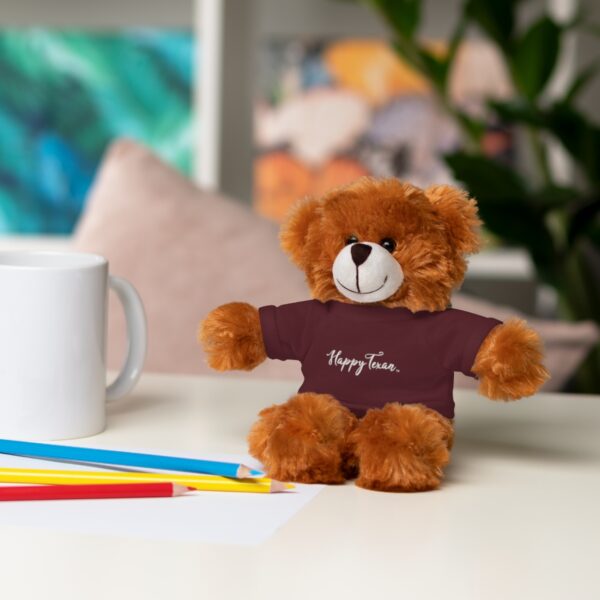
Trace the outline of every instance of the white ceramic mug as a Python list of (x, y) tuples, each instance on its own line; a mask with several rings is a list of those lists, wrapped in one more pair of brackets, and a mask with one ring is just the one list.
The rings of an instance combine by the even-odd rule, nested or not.
[[(84, 437), (99, 433), (106, 427), (106, 401), (123, 396), (133, 388), (141, 373), (146, 353), (146, 320), (141, 299), (130, 282), (108, 275), (108, 262), (103, 257), (91, 254), (59, 252), (0, 252), (0, 437), (39, 440), (53, 440)], [(105, 346), (108, 285), (116, 292), (125, 310), (129, 342), (128, 353), (122, 370), (113, 383), (106, 389)]]

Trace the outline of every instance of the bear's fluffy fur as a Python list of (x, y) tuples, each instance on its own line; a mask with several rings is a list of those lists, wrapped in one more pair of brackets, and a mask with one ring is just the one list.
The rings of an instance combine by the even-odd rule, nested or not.
[[(404, 307), (412, 311), (440, 311), (449, 307), (451, 291), (461, 284), (466, 270), (466, 257), (480, 248), (479, 225), (476, 202), (460, 190), (442, 185), (423, 190), (395, 179), (379, 180), (363, 178), (348, 186), (335, 190), (319, 199), (306, 199), (296, 206), (281, 231), (282, 246), (296, 265), (304, 271), (313, 297), (321, 301), (352, 302), (337, 290), (332, 277), (332, 265), (350, 231), (362, 240), (377, 241), (387, 237), (399, 241), (393, 255), (403, 268), (404, 282), (394, 294), (379, 304), (392, 308)], [(438, 488), (442, 478), (442, 470), (448, 462), (453, 438), (452, 422), (429, 408), (416, 404), (389, 404), (380, 409), (372, 409), (360, 420), (329, 394), (302, 393), (294, 396), (284, 404), (264, 409), (249, 435), (250, 452), (263, 463), (269, 476), (277, 479), (304, 482), (342, 483), (347, 478), (358, 477), (356, 484), (369, 489), (391, 491), (420, 491)], [(549, 376), (542, 364), (542, 349), (538, 335), (521, 321), (513, 320), (493, 328), (482, 344), (472, 368), (480, 381), (479, 392), (493, 400), (513, 400), (534, 393)], [(201, 324), (199, 338), (207, 354), (209, 365), (218, 370), (250, 370), (262, 362), (266, 356), (257, 309), (245, 303), (237, 302), (221, 306), (210, 313)]]

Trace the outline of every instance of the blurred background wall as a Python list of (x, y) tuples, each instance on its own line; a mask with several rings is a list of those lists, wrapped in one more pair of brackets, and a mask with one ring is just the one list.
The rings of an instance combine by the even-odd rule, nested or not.
[[(440, 107), (429, 78), (393, 51), (398, 32), (370, 7), (352, 0), (130, 0), (82, 1), (0, 0), (0, 234), (70, 234), (86, 208), (88, 192), (111, 141), (128, 136), (148, 147), (183, 178), (191, 177), (205, 189), (216, 189), (276, 224), (294, 200), (308, 194), (317, 194), (363, 175), (398, 176), (423, 186), (434, 182), (459, 181), (478, 197), (487, 224), (488, 251), (472, 258), (463, 291), (537, 317), (600, 322), (600, 283), (596, 231), (586, 226), (598, 221), (596, 186), (589, 195), (577, 160), (594, 161), (594, 145), (571, 136), (582, 123), (572, 109), (582, 109), (592, 120), (585, 125), (593, 135), (600, 115), (600, 76), (579, 92), (567, 115), (578, 122), (558, 123), (569, 150), (539, 132), (553, 185), (536, 195), (528, 188), (540, 186), (537, 160), (530, 150), (523, 116), (489, 119), (484, 108), (489, 98), (510, 102), (516, 95), (497, 46), (483, 27), (472, 27), (457, 57), (448, 90), (453, 105), (480, 122), (479, 156), (461, 156), (461, 173), (443, 157), (464, 150), (463, 133)], [(536, 108), (552, 103), (598, 55), (598, 38), (575, 31), (564, 33), (559, 60)], [(441, 61), (465, 3), (460, 0), (425, 0), (415, 41)], [(517, 30), (526, 30), (546, 11), (563, 21), (582, 9), (588, 23), (600, 23), (600, 3), (593, 0), (529, 0), (519, 3)], [(585, 353), (594, 340), (594, 327), (584, 335), (572, 328), (559, 342)], [(591, 365), (593, 383), (584, 389), (600, 389), (600, 360)], [(477, 181), (477, 172), (492, 168), (494, 177)], [(502, 6), (500, 0), (479, 1), (482, 6)], [(527, 69), (539, 62), (529, 51)], [(542, 247), (554, 236), (556, 248)], [(486, 197), (504, 186), (500, 197)], [(547, 44), (537, 58), (548, 57)]]
[[(390, 39), (390, 31), (376, 14), (361, 4), (336, 0), (228, 0), (224, 5), (223, 48), (221, 63), (222, 76), (221, 113), (221, 160), (219, 176), (220, 189), (238, 198), (251, 202), (254, 182), (252, 166), (255, 152), (253, 141), (253, 101), (264, 75), (264, 65), (260, 65), (261, 49), (274, 40), (324, 40), (348, 37)], [(0, 0), (1, 23), (3, 28), (26, 28), (34, 26), (62, 29), (88, 29), (104, 31), (126, 28), (154, 27), (202, 33), (200, 0), (173, 0), (169, 3), (107, 0), (101, 4), (87, 1), (57, 0), (50, 2)], [(425, 3), (426, 10), (422, 30), (423, 37), (435, 40), (446, 40), (456, 21), (461, 0), (431, 0)], [(545, 6), (552, 5), (562, 10), (572, 10), (571, 5), (580, 4), (588, 12), (592, 21), (599, 16), (600, 4), (594, 0), (528, 0), (520, 14), (525, 19)], [(593, 58), (594, 41), (585, 37), (577, 40), (574, 52), (563, 68), (575, 72), (579, 66), (590, 62)], [(600, 104), (600, 78), (580, 96), (579, 104), (592, 112), (597, 112)]]

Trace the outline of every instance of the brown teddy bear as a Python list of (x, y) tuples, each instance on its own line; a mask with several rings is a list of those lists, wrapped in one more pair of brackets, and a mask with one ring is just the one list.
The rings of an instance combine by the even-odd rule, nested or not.
[(298, 204), (281, 230), (282, 247), (305, 273), (314, 300), (258, 309), (238, 301), (215, 308), (202, 323), (199, 335), (211, 367), (218, 370), (251, 370), (267, 358), (301, 361), (305, 379), (297, 394), (284, 403), (264, 409), (249, 435), (250, 453), (262, 462), (270, 478), (303, 482), (339, 483), (357, 476), (357, 485), (370, 489), (393, 491), (431, 490), (439, 486), (453, 440), (453, 374), (456, 370), (479, 379), (479, 392), (492, 399), (511, 400), (534, 394), (547, 378), (539, 336), (521, 320), (500, 321), (449, 308), (451, 291), (462, 283), (466, 267), (465, 256), (479, 250), (480, 242), (476, 202), (459, 190), (443, 184), (424, 190), (394, 179), (361, 178), (347, 187), (337, 189), (319, 199), (308, 199)]

